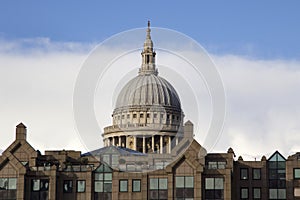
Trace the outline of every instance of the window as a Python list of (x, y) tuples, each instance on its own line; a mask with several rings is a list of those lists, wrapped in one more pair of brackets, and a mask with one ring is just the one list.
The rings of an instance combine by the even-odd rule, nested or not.
[(102, 164), (95, 170), (94, 175), (94, 189), (95, 199), (108, 200), (110, 200), (112, 195), (111, 196), (112, 188), (112, 169), (110, 168), (106, 165)]
[(261, 178), (261, 169), (259, 168), (253, 168), (253, 179), (256, 180), (260, 180)]
[(285, 163), (285, 159), (277, 150), (271, 157), (268, 161), (269, 181), (269, 199), (286, 199), (286, 188), (285, 190), (286, 185), (286, 181), (285, 179), (286, 175), (286, 171), (285, 167), (286, 167)]
[(300, 168), (294, 168), (294, 179), (300, 179)]
[(241, 198), (242, 199), (248, 199), (248, 188), (241, 188), (241, 194), (240, 192)]
[(141, 180), (132, 180), (132, 192), (141, 192)]
[(261, 199), (261, 188), (253, 188), (253, 199)]
[(128, 180), (120, 180), (119, 183), (119, 191), (122, 192), (128, 192)]
[(208, 164), (208, 169), (225, 169), (226, 167), (226, 162), (220, 161), (209, 161)]
[(142, 113), (140, 113), (140, 118), (143, 118), (144, 116), (144, 114)]
[(49, 181), (49, 179), (33, 179), (31, 182), (31, 191), (32, 189), (31, 195), (31, 199), (44, 200), (48, 199)]
[(63, 184), (63, 189), (64, 193), (72, 193), (73, 191), (73, 181), (71, 180), (65, 180)]
[(286, 199), (286, 189), (269, 189), (269, 199)]
[(102, 154), (101, 157), (103, 162), (111, 166), (113, 166), (113, 167), (118, 165), (119, 163), (119, 155), (117, 154), (113, 154), (109, 152), (108, 154)]
[(133, 114), (133, 118), (137, 118), (137, 114)]
[(147, 118), (150, 118), (150, 113), (147, 113)]
[(248, 169), (246, 168), (241, 168), (240, 171), (240, 179), (243, 180), (247, 180), (248, 178)]
[(294, 196), (296, 197), (300, 197), (300, 188), (298, 187), (299, 188), (294, 188)]
[(17, 195), (17, 178), (0, 178), (0, 199), (6, 200), (11, 199), (16, 199)]
[(153, 117), (156, 118), (157, 118), (157, 113), (154, 113)]
[(80, 193), (85, 192), (85, 184), (86, 184), (85, 180), (78, 180), (77, 183), (77, 192)]
[(164, 118), (164, 114), (161, 114), (160, 117), (162, 120)]
[(224, 198), (224, 179), (222, 178), (205, 178), (205, 199), (209, 200), (222, 199)]
[(155, 200), (167, 199), (168, 197), (168, 184), (167, 178), (150, 178), (149, 181), (149, 186), (150, 184), (149, 191), (149, 199), (152, 200), (157, 199)]
[(175, 193), (176, 198), (184, 200), (185, 199), (195, 198), (194, 197), (194, 177), (190, 176), (179, 176), (175, 177), (175, 184), (176, 188)]
[(125, 115), (122, 115), (122, 119), (125, 119)]

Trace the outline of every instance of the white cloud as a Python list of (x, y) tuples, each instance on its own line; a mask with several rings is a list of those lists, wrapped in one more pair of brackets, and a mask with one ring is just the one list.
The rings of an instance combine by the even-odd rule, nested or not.
[[(72, 98), (75, 81), (83, 62), (91, 48), (91, 44), (53, 42), (45, 38), (10, 41), (0, 40), (0, 139), (0, 148), (5, 149), (14, 139), (15, 125), (22, 121), (28, 128), (28, 141), (37, 149), (43, 150), (50, 149), (72, 149), (85, 151), (84, 145), (80, 142), (73, 117)], [(227, 118), (223, 133), (214, 151), (226, 152), (229, 147), (233, 148), (237, 155), (243, 155), (251, 159), (255, 158), (260, 159), (262, 155), (269, 155), (277, 149), (285, 155), (299, 150), (300, 134), (300, 102), (300, 62), (287, 60), (258, 60), (235, 56), (212, 56), (223, 79), (227, 96)], [(104, 113), (95, 112), (101, 125), (109, 124), (113, 106), (111, 100)], [(207, 128), (204, 124), (209, 123), (206, 117), (210, 115), (209, 104), (207, 99), (201, 103), (203, 110), (199, 119), (202, 123), (202, 133)], [(189, 98), (181, 91), (185, 88), (179, 83), (173, 83), (182, 99), (182, 103), (187, 104)], [(188, 105), (183, 105), (186, 116), (193, 118), (192, 108)], [(170, 65), (177, 65), (178, 61), (170, 59), (167, 56), (159, 59), (165, 63), (170, 62)], [(136, 65), (136, 61), (132, 62), (130, 57), (125, 59), (122, 67)], [(100, 129), (95, 135), (95, 139), (101, 143)], [(162, 70), (161, 76), (166, 77)], [(101, 98), (98, 93), (95, 98)], [(100, 106), (95, 105), (96, 110)], [(117, 95), (112, 92), (111, 96)]]

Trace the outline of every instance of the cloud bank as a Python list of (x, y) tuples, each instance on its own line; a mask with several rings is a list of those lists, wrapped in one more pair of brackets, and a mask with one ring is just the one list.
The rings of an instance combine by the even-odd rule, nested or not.
[[(34, 38), (15, 41), (0, 40), (0, 148), (5, 149), (14, 139), (15, 126), (20, 122), (24, 122), (28, 129), (28, 141), (37, 149), (43, 150), (54, 149), (72, 149), (86, 151), (78, 136), (73, 116), (72, 100), (74, 85), (81, 66), (94, 44), (67, 43), (53, 42), (46, 38)], [(277, 150), (286, 155), (299, 151), (300, 147), (300, 92), (300, 61), (294, 60), (284, 60), (270, 59), (266, 60), (244, 57), (236, 55), (211, 55), (217, 66), (226, 88), (227, 102), (227, 116), (223, 132), (214, 150), (218, 152), (225, 152), (231, 146), (237, 154), (250, 159), (260, 159), (263, 154), (267, 156)], [(97, 119), (102, 122), (101, 125), (109, 125), (113, 104), (107, 106), (106, 112), (95, 112)], [(201, 116), (198, 120), (208, 123), (209, 109), (205, 108), (206, 103), (204, 102)], [(189, 113), (191, 109), (183, 104), (183, 108), (187, 117), (193, 118), (193, 114)], [(136, 65), (136, 61), (132, 62), (128, 58), (122, 67)], [(175, 61), (166, 57), (162, 58), (158, 58), (175, 65)], [(188, 102), (188, 97), (181, 95), (182, 103)], [(97, 139), (101, 145), (101, 130), (99, 130)], [(176, 92), (181, 93), (180, 85)], [(181, 83), (174, 83), (175, 88)], [(198, 140), (201, 144), (202, 140), (200, 136)], [(201, 134), (206, 131), (203, 127)], [(138, 62), (141, 57), (136, 57)]]

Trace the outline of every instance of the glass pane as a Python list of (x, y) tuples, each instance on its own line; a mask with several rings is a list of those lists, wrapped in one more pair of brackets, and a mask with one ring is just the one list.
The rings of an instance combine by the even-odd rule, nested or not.
[(269, 168), (273, 169), (277, 168), (277, 162), (269, 161), (268, 164)]
[(159, 179), (159, 189), (168, 189), (167, 186), (167, 178), (163, 178), (165, 179)]
[(133, 190), (132, 188), (133, 192), (140, 192), (141, 190), (141, 181), (139, 180), (133, 180)]
[(104, 192), (112, 192), (112, 183), (110, 182), (104, 182)]
[(77, 192), (85, 192), (85, 181), (84, 180), (81, 180), (77, 181)]
[(212, 178), (205, 178), (205, 189), (214, 189), (214, 179)]
[[(300, 178), (300, 169), (294, 169), (294, 178)], [(0, 184), (1, 184), (1, 183), (0, 182)]]
[(277, 179), (277, 170), (269, 170), (269, 179)]
[(194, 188), (188, 188), (184, 189), (184, 194), (186, 199), (184, 200), (187, 200), (187, 198), (193, 198), (194, 196)]
[(281, 199), (286, 199), (286, 189), (278, 189), (278, 198)]
[(185, 177), (185, 188), (194, 188), (194, 177)]
[(276, 154), (270, 158), (269, 161), (276, 162), (277, 160), (277, 154)]
[(126, 180), (120, 180), (120, 187), (119, 185), (120, 189), (119, 187), (120, 191), (121, 192), (127, 192), (128, 190), (128, 181)]
[(119, 164), (119, 156), (117, 155), (112, 155), (112, 165), (115, 166)]
[(155, 179), (150, 179), (150, 190), (157, 189), (158, 189), (158, 179), (154, 178)]
[(176, 184), (176, 188), (184, 188), (184, 177), (176, 177), (175, 180)]
[(279, 154), (278, 155), (277, 161), (281, 161), (285, 162), (285, 158), (283, 157)]
[(35, 191), (39, 191), (40, 189), (40, 180), (39, 179), (36, 179), (32, 180), (32, 190)]
[(49, 187), (49, 180), (47, 179), (41, 179), (40, 182), (40, 190), (43, 191), (48, 191)]
[(149, 192), (150, 200), (154, 200), (155, 198), (155, 200), (158, 199), (158, 190), (153, 190)]
[(159, 190), (159, 199), (163, 199), (167, 200), (168, 196), (168, 191), (166, 190)]
[(103, 182), (101, 181), (95, 181), (95, 192), (103, 192)]
[(0, 178), (0, 190), (4, 190), (8, 189), (8, 179), (6, 178)]
[(300, 197), (300, 188), (294, 188), (294, 196), (296, 197)]
[(103, 174), (101, 173), (95, 173), (95, 180), (103, 180)]
[(243, 181), (244, 180), (248, 179), (248, 169), (240, 169), (240, 177)]
[(63, 191), (67, 193), (71, 193), (72, 191), (73, 186), (72, 185), (72, 181), (70, 180), (66, 180), (65, 182), (64, 180)]
[(242, 188), (241, 191), (241, 198), (243, 199), (247, 199), (248, 197), (248, 188)]
[(226, 162), (218, 162), (218, 169), (225, 169), (226, 167)]
[(217, 162), (208, 162), (208, 168), (211, 169), (217, 169)]
[(110, 162), (110, 155), (103, 155), (102, 157), (104, 162), (108, 164), (112, 164)]
[(110, 173), (105, 173), (104, 176), (104, 180), (112, 180), (112, 174)]
[(269, 195), (270, 199), (277, 199), (277, 189), (269, 189)]
[(215, 178), (215, 188), (213, 189), (224, 189), (224, 184), (223, 186), (224, 182), (223, 184), (223, 178)]
[(8, 189), (16, 189), (17, 187), (17, 178), (9, 178), (9, 182)]
[(257, 180), (261, 178), (261, 170), (259, 169), (253, 169), (253, 179)]
[(285, 169), (286, 165), (286, 163), (284, 162), (278, 162), (278, 168), (283, 169)]
[(253, 198), (261, 198), (261, 189), (259, 188), (254, 188), (253, 191)]

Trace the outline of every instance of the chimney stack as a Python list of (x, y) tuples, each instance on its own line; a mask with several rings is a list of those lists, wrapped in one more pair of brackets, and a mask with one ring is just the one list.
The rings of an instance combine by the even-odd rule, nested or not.
[(16, 128), (16, 140), (26, 140), (26, 136), (27, 132), (26, 127), (23, 123), (21, 123), (17, 125)]

